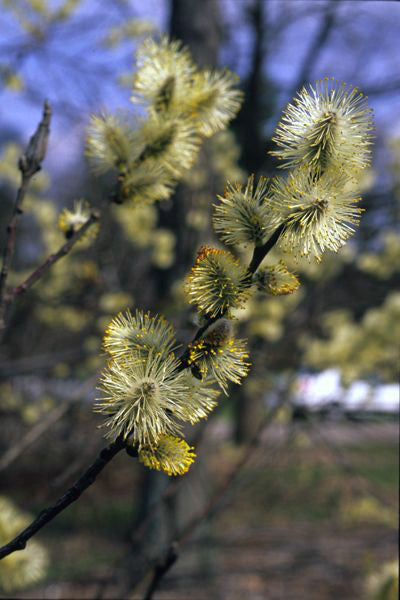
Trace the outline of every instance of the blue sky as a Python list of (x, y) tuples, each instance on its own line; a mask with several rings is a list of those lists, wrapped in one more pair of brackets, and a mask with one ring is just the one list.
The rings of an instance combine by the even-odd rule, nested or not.
[[(75, 18), (67, 27), (53, 27), (44, 51), (39, 47), (21, 60), (13, 51), (13, 46), (20, 47), (26, 40), (21, 34), (18, 19), (4, 11), (0, 16), (0, 64), (18, 63), (18, 68), (27, 78), (35, 92), (29, 95), (0, 90), (0, 129), (12, 127), (20, 131), (25, 140), (29, 137), (40, 115), (42, 98), (56, 99), (60, 104), (55, 111), (51, 143), (52, 151), (48, 167), (55, 170), (76, 156), (90, 113), (102, 110), (132, 109), (129, 99), (129, 89), (116, 86), (116, 75), (133, 71), (132, 46), (124, 45), (113, 52), (105, 52), (99, 43), (108, 27), (124, 21), (129, 16), (149, 20), (162, 30), (166, 27), (169, 3), (165, 0), (135, 0), (106, 3), (102, 0), (84, 0)], [(329, 75), (361, 87), (379, 89), (384, 82), (398, 82), (400, 87), (400, 47), (398, 42), (400, 25), (400, 2), (372, 1), (348, 1), (336, 2), (338, 26), (333, 29), (326, 46), (311, 70), (311, 80)], [(321, 23), (320, 9), (327, 5), (326, 0), (270, 0), (266, 3), (269, 31), (267, 49), (266, 70), (279, 92), (279, 101), (283, 108), (289, 98), (288, 93), (293, 84)], [(233, 68), (242, 76), (248, 68), (251, 33), (243, 16), (248, 0), (220, 0), (222, 13), (231, 33), (231, 40), (221, 52), (221, 65)], [(379, 135), (400, 135), (400, 90), (375, 94), (370, 99), (374, 109)], [(73, 118), (63, 118), (64, 105), (74, 105)]]

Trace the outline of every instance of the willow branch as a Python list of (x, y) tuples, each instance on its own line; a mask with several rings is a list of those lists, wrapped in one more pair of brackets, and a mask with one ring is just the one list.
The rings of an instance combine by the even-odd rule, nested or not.
[(43, 264), (36, 269), (24, 282), (14, 288), (9, 292), (9, 296), (12, 300), (16, 297), (24, 293), (36, 283), (40, 279), (45, 275), (54, 264), (69, 253), (73, 247), (83, 236), (90, 227), (99, 220), (99, 216), (97, 212), (93, 212), (87, 220), (56, 253), (50, 255)]
[(98, 475), (115, 456), (117, 453), (126, 448), (126, 442), (120, 437), (101, 451), (96, 459), (92, 464), (68, 491), (53, 505), (46, 509), (44, 509), (32, 523), (11, 541), (0, 549), (0, 559), (5, 557), (14, 552), (25, 548), (27, 541), (31, 538), (47, 524), (50, 522), (61, 512), (80, 497), (83, 492), (94, 483)]
[[(255, 246), (252, 257), (243, 280), (243, 285), (250, 286), (251, 284), (252, 277), (264, 259), (278, 241), (285, 229), (286, 225), (285, 222), (280, 225), (277, 228), (266, 242), (260, 246)], [(227, 310), (223, 311), (216, 316), (208, 318), (205, 324), (198, 329), (191, 343), (195, 342), (202, 337), (207, 328), (219, 319), (225, 316)], [(185, 349), (180, 359), (180, 365), (178, 370), (183, 370), (189, 366), (188, 362), (190, 350), (189, 349), (190, 344)]]
[(5, 315), (9, 300), (6, 294), (6, 284), (15, 250), (16, 234), (18, 222), (22, 213), (22, 204), (32, 178), (40, 169), (46, 153), (47, 147), (47, 143), (50, 129), (51, 109), (47, 101), (45, 101), (43, 109), (43, 116), (24, 153), (19, 160), (18, 165), (21, 175), (21, 182), (17, 194), (12, 215), (6, 231), (6, 241), (3, 253), (2, 267), (0, 275), (0, 330), (5, 328)]

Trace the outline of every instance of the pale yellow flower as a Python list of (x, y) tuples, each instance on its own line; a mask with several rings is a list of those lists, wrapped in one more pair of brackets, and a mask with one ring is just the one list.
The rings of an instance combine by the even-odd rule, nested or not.
[(224, 314), (228, 309), (241, 307), (249, 296), (249, 289), (242, 285), (246, 274), (246, 269), (229, 252), (203, 245), (199, 250), (195, 264), (185, 284), (185, 289), (189, 302), (196, 305), (200, 311), (209, 316), (213, 317)]
[(117, 438), (121, 434), (126, 440), (129, 436), (135, 445), (155, 447), (162, 434), (180, 434), (181, 426), (178, 421), (183, 419), (184, 415), (182, 407), (188, 392), (188, 388), (184, 372), (178, 372), (179, 362), (171, 352), (167, 357), (151, 350), (146, 357), (140, 358), (134, 355), (128, 355), (112, 359), (100, 378), (99, 387), (103, 394), (97, 401), (95, 405), (95, 411), (109, 416), (103, 426), (110, 428), (105, 437)]
[(271, 218), (275, 220), (276, 226), (286, 222), (285, 229), (278, 242), (281, 247), (295, 256), (309, 256), (313, 255), (319, 260), (325, 250), (337, 251), (354, 232), (355, 226), (359, 224), (360, 216), (362, 210), (358, 205), (360, 198), (350, 190), (345, 188), (347, 180), (346, 176), (340, 173), (326, 172), (316, 182), (305, 167), (290, 173), (287, 179), (276, 178), (272, 184)]
[(300, 283), (296, 275), (290, 272), (285, 264), (281, 260), (278, 264), (263, 268), (259, 268), (253, 277), (253, 282), (256, 284), (259, 291), (273, 295), (286, 295), (294, 293), (299, 287)]
[(215, 205), (213, 224), (215, 230), (226, 244), (246, 244), (263, 245), (271, 231), (270, 212), (268, 193), (268, 179), (261, 176), (254, 190), (254, 176), (250, 176), (245, 187), (239, 184), (234, 185), (228, 183), (223, 197), (219, 196), (220, 204)]
[(284, 161), (283, 167), (295, 167), (304, 165), (318, 175), (330, 168), (339, 168), (349, 174), (357, 173), (368, 166), (370, 161), (372, 138), (371, 132), (373, 128), (372, 111), (368, 106), (367, 98), (355, 88), (332, 78), (326, 77), (316, 82), (315, 86), (304, 87), (287, 107), (273, 138), (280, 148), (270, 153)]

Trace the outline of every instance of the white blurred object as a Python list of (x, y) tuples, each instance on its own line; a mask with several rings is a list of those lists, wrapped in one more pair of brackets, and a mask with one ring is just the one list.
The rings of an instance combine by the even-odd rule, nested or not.
[(347, 388), (343, 387), (340, 382), (340, 372), (332, 368), (317, 375), (306, 374), (298, 376), (293, 397), (294, 406), (302, 406), (315, 411), (335, 405), (344, 412), (375, 412), (391, 414), (399, 413), (399, 384), (389, 384), (373, 386), (363, 381), (357, 381)]

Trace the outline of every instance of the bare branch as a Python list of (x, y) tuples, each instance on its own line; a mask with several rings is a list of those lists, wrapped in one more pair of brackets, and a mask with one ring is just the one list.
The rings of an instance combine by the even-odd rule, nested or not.
[(9, 294), (11, 301), (16, 297), (24, 293), (46, 274), (51, 267), (59, 260), (68, 254), (72, 248), (82, 237), (91, 226), (99, 220), (99, 216), (97, 212), (93, 212), (88, 219), (57, 252), (49, 256), (43, 264), (39, 267), (22, 283), (18, 286), (12, 289)]
[(80, 478), (76, 482), (55, 504), (48, 508), (43, 510), (33, 522), (11, 541), (0, 549), (0, 559), (1, 559), (18, 550), (22, 550), (25, 548), (27, 541), (48, 523), (54, 519), (57, 515), (78, 499), (85, 490), (94, 483), (98, 475), (115, 456), (117, 453), (126, 448), (126, 443), (121, 436), (112, 443), (101, 451), (96, 459)]
[(6, 241), (3, 253), (2, 269), (0, 275), (0, 332), (5, 326), (5, 314), (8, 304), (8, 300), (6, 296), (6, 282), (14, 254), (16, 237), (16, 231), (19, 219), (22, 213), (22, 204), (32, 177), (41, 168), (41, 164), (45, 156), (50, 126), (51, 112), (50, 106), (46, 100), (43, 110), (43, 117), (36, 130), (29, 142), (26, 150), (19, 160), (18, 165), (21, 175), (21, 183), (17, 193), (16, 199), (12, 216), (6, 230)]

